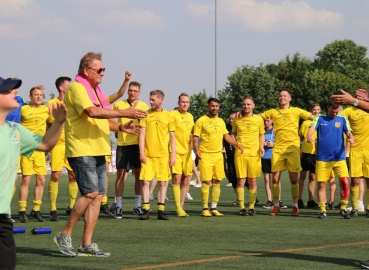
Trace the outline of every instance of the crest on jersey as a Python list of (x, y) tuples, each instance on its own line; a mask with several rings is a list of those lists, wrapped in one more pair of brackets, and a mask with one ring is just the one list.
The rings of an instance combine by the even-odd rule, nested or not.
[(340, 122), (335, 122), (335, 127), (338, 128), (340, 127)]

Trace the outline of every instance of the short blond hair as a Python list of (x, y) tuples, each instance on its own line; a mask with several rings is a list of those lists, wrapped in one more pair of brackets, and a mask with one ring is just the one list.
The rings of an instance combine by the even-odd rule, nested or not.
[(159, 98), (164, 98), (164, 96), (165, 96), (163, 91), (161, 90), (154, 90), (150, 92), (150, 96), (155, 95)]

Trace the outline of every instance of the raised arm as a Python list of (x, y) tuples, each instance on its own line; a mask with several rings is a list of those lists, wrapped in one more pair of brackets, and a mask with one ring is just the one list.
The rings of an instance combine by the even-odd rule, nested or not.
[(118, 91), (118, 92), (113, 94), (109, 96), (109, 102), (112, 103), (113, 103), (121, 97), (123, 96), (126, 91), (128, 87), (129, 80), (131, 79), (132, 75), (133, 74), (129, 71), (126, 71), (125, 73), (125, 77), (124, 81), (122, 85)]

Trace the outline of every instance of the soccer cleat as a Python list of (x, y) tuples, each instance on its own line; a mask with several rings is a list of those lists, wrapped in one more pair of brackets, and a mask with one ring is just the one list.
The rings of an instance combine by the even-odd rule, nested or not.
[(318, 204), (313, 200), (309, 200), (307, 204), (306, 208), (314, 209), (318, 209)]
[(359, 216), (358, 215), (358, 210), (352, 209), (349, 214), (351, 219), (352, 218)]
[(108, 206), (108, 204), (103, 204), (105, 205), (101, 205), (100, 208), (100, 212), (102, 212), (106, 214), (106, 215), (113, 216), (113, 214), (110, 210)]
[(189, 194), (191, 193), (187, 193), (186, 196), (186, 200), (193, 200), (193, 197)]
[(115, 214), (117, 206), (117, 204), (115, 203), (113, 203), (110, 208), (109, 210), (114, 214)]
[(328, 203), (327, 205), (327, 209), (330, 210), (335, 210), (335, 205), (334, 207), (333, 201), (332, 203)]
[(177, 215), (177, 217), (185, 217), (190, 216), (182, 209), (176, 211)]
[(58, 248), (59, 248), (60, 252), (68, 256), (72, 256), (72, 257), (76, 256), (76, 253), (73, 248), (71, 242), (71, 237), (69, 236), (61, 236), (61, 232), (54, 237), (54, 241)]
[(243, 216), (248, 216), (248, 214), (245, 208), (244, 208), (240, 210), (238, 214), (238, 215)]
[(256, 211), (253, 209), (249, 209), (248, 212), (249, 217), (250, 216), (254, 216), (257, 215)]
[(204, 217), (211, 217), (212, 216), (208, 208), (204, 208), (202, 211), (202, 214), (200, 214)]
[(18, 213), (19, 218), (22, 223), (28, 223), (28, 219), (26, 215), (25, 211), (22, 211)]
[(224, 215), (221, 213), (216, 209), (211, 209), (210, 212), (211, 215), (214, 216), (220, 217)]
[(318, 217), (319, 219), (323, 219), (327, 217), (327, 216), (326, 212), (320, 212), (319, 214), (318, 212)]
[(88, 256), (105, 257), (109, 257), (110, 255), (110, 253), (106, 251), (104, 251), (98, 248), (98, 245), (95, 243), (91, 243), (90, 245), (84, 248), (80, 245), (78, 249), (78, 256)]
[(50, 221), (57, 221), (55, 222), (59, 221), (59, 218), (56, 209), (55, 211), (51, 211), (50, 214)]
[(294, 206), (293, 206), (291, 215), (294, 216), (299, 216), (299, 211), (298, 207)]
[(263, 207), (263, 208), (268, 209), (272, 208), (273, 207), (273, 203), (272, 202), (268, 200), (267, 202)]
[(149, 199), (150, 201), (154, 201), (155, 199), (154, 195), (151, 193)]
[(158, 220), (169, 220), (169, 217), (164, 214), (164, 211), (158, 210), (158, 215), (157, 216)]
[(30, 217), (31, 216), (35, 218), (40, 222), (45, 222), (45, 221), (42, 216), (40, 212), (41, 211), (34, 211), (33, 209), (30, 213)]
[(279, 206), (282, 210), (283, 209), (289, 208), (285, 205), (284, 205), (283, 201), (280, 200), (279, 202)]
[(299, 199), (298, 202), (298, 208), (302, 208), (301, 209), (305, 208), (304, 204), (302, 199)]
[(69, 208), (69, 205), (66, 209), (66, 214), (69, 216), (71, 214), (72, 210), (72, 208)]
[(116, 208), (115, 215), (114, 217), (117, 219), (122, 219), (122, 209), (120, 208)]
[(346, 210), (340, 210), (339, 214), (345, 218), (343, 219), (350, 219), (351, 218), (349, 212)]
[(147, 220), (151, 217), (149, 217), (149, 211), (151, 210), (143, 210), (142, 216), (141, 214), (138, 218), (140, 220)]
[(369, 260), (365, 261), (361, 261), (360, 263), (360, 266), (366, 269), (369, 269)]
[(133, 208), (133, 213), (137, 216), (143, 215), (141, 214), (143, 213), (141, 208), (142, 207), (139, 207), (135, 208), (137, 207)]
[(239, 202), (237, 198), (233, 203), (232, 201), (232, 205), (236, 205), (234, 206), (239, 205)]
[(272, 212), (269, 214), (272, 216), (276, 216), (278, 213), (280, 209), (281, 208), (277, 206), (273, 206)]

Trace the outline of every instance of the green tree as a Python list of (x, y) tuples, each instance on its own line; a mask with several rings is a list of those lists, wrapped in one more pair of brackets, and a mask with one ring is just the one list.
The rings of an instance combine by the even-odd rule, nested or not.
[(51, 99), (55, 98), (55, 94), (54, 93), (50, 93), (49, 95), (50, 99)]
[(208, 99), (212, 96), (207, 96), (204, 88), (203, 91), (197, 94), (192, 95), (190, 98), (190, 106), (189, 111), (193, 116), (195, 121), (207, 113), (207, 103)]

